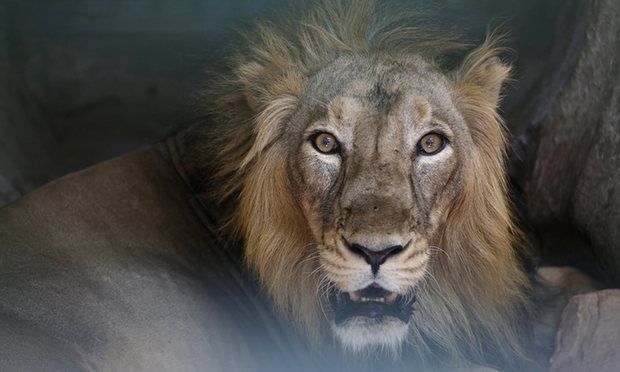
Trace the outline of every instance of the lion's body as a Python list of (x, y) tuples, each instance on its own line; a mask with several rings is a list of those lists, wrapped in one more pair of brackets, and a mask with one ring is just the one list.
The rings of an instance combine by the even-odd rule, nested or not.
[[(515, 361), (519, 359), (519, 319), (527, 310), (529, 281), (518, 259), (523, 252), (509, 206), (504, 168), (505, 136), (496, 111), (502, 83), (509, 71), (495, 56), (499, 52), (492, 37), (463, 61), (460, 68), (445, 73), (436, 62), (461, 44), (443, 36), (417, 27), (406, 13), (390, 12), (372, 1), (354, 2), (328, 1), (303, 15), (278, 25), (262, 24), (232, 61), (230, 70), (206, 96), (217, 124), (207, 131), (208, 144), (201, 155), (217, 160), (211, 166), (211, 185), (222, 200), (234, 200), (230, 224), (244, 243), (246, 263), (258, 276), (277, 307), (315, 341), (330, 335), (324, 292), (329, 286), (345, 291), (352, 274), (341, 280), (342, 268), (357, 259), (342, 252), (330, 227), (345, 218), (331, 206), (359, 200), (377, 201), (378, 216), (351, 212), (364, 206), (344, 208), (354, 215), (345, 221), (359, 233), (360, 229), (389, 235), (386, 229), (401, 225), (393, 205), (410, 203), (408, 221), (414, 219), (420, 248), (436, 247), (425, 252), (423, 273), (411, 273), (401, 288), (388, 279), (384, 281), (405, 296), (414, 287), (419, 303), (406, 334), (378, 344), (395, 349), (407, 337), (407, 348), (427, 358), (430, 350), (441, 350), (448, 360), (468, 359)], [(392, 147), (381, 152), (384, 141), (400, 141), (404, 153), (410, 129), (402, 129), (401, 122), (390, 124), (388, 118), (418, 116), (421, 123), (431, 112), (444, 118), (451, 136), (449, 159), (433, 165), (414, 163), (413, 172), (406, 163), (411, 158), (394, 156)], [(338, 121), (341, 128), (350, 128), (356, 143), (343, 161), (318, 157), (299, 141), (309, 124), (322, 115), (326, 109), (327, 123)], [(362, 351), (367, 343), (351, 332), (340, 330), (349, 336), (339, 336), (346, 347)], [(389, 190), (375, 200), (364, 194), (364, 189)], [(419, 197), (401, 199), (412, 190), (422, 190)], [(377, 148), (377, 152), (365, 154), (359, 147)], [(347, 225), (337, 233), (347, 234)], [(413, 181), (398, 183), (411, 176)]]

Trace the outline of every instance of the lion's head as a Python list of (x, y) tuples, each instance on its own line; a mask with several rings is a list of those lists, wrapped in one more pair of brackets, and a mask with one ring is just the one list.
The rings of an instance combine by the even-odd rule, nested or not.
[(209, 98), (217, 122), (207, 152), (216, 165), (219, 196), (235, 200), (232, 223), (244, 241), (246, 264), (255, 271), (279, 310), (289, 315), (312, 339), (330, 331), (345, 348), (357, 351), (375, 348), (399, 349), (406, 340), (420, 351), (432, 345), (455, 355), (474, 355), (482, 348), (501, 350), (515, 348), (516, 314), (523, 307), (528, 283), (517, 257), (517, 234), (508, 205), (504, 167), (505, 135), (496, 109), (509, 68), (501, 62), (492, 36), (465, 58), (459, 67), (444, 72), (439, 66), (440, 59), (462, 45), (441, 35), (414, 26), (407, 12), (391, 12), (371, 1), (328, 1), (297, 18), (278, 24), (263, 23), (247, 37), (247, 47), (236, 54), (229, 73), (216, 82)]

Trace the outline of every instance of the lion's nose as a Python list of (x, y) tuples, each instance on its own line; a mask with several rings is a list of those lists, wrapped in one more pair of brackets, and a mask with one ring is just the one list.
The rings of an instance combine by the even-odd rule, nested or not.
[(372, 273), (376, 275), (378, 271), (380, 266), (390, 257), (395, 255), (403, 251), (404, 247), (401, 245), (397, 245), (393, 246), (380, 250), (376, 250), (372, 249), (356, 244), (346, 244), (352, 252), (364, 258), (367, 263), (371, 266)]

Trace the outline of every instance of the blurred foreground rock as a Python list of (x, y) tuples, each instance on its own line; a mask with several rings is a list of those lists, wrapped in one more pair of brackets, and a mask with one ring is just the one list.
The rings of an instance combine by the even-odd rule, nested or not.
[(570, 300), (563, 313), (559, 330), (557, 335), (556, 348), (552, 358), (551, 372), (564, 372), (581, 371), (612, 372), (620, 370), (620, 290), (615, 289), (594, 292), (575, 296)]

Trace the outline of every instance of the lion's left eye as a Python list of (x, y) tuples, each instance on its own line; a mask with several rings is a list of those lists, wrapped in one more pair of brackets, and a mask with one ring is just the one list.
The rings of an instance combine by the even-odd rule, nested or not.
[(333, 154), (338, 152), (339, 148), (339, 144), (335, 136), (329, 133), (324, 132), (320, 132), (313, 135), (310, 139), (310, 141), (314, 148), (318, 151), (325, 154)]
[(434, 155), (440, 152), (445, 147), (446, 139), (441, 135), (437, 133), (429, 133), (422, 137), (417, 146), (419, 153), (423, 155)]

